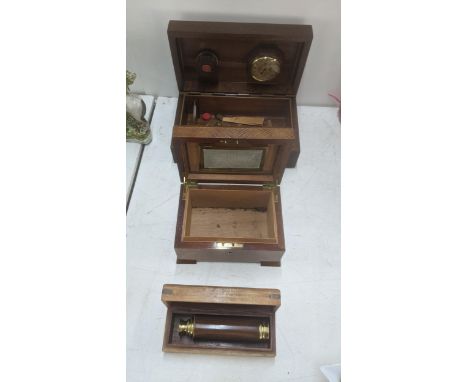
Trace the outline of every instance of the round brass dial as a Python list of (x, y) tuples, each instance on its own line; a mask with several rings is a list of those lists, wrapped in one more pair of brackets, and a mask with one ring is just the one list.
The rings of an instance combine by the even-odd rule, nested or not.
[(250, 71), (252, 78), (256, 80), (261, 82), (270, 81), (276, 78), (280, 73), (281, 67), (279, 59), (274, 57), (268, 56), (261, 56), (253, 59), (250, 66)]

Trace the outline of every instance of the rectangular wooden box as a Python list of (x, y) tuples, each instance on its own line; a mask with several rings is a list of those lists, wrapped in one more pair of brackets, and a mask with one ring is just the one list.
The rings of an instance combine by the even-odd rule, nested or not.
[[(286, 167), (295, 167), (300, 149), (296, 102), (295, 98), (312, 40), (312, 27), (305, 25), (292, 25), (169, 21), (168, 34), (177, 81), (180, 92), (172, 136), (171, 149), (182, 181), (174, 248), (178, 263), (195, 263), (199, 261), (257, 262), (263, 265), (279, 266), (285, 249), (279, 185)], [(227, 122), (222, 119), (229, 116), (262, 117), (264, 121), (257, 126)], [(200, 118), (203, 112), (213, 116), (208, 122)], [(258, 66), (259, 59), (269, 61)]]
[[(177, 352), (253, 356), (276, 356), (276, 348), (275, 312), (281, 304), (281, 295), (279, 290), (275, 289), (245, 288), (164, 284), (162, 292), (161, 300), (167, 307), (167, 313), (163, 344), (163, 352)], [(260, 343), (209, 341), (197, 341), (185, 336), (179, 336), (177, 329), (179, 320), (189, 318), (195, 314), (237, 317), (257, 317), (265, 319), (269, 324), (269, 341)]]

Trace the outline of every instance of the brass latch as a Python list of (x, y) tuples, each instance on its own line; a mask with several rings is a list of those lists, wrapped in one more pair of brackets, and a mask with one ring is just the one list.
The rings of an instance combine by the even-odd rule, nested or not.
[(224, 249), (239, 248), (243, 248), (243, 244), (241, 243), (229, 243), (219, 242), (215, 242), (215, 248), (218, 249)]
[(279, 187), (277, 183), (276, 182), (274, 183), (268, 183), (263, 185), (263, 189), (270, 190), (273, 192), (275, 204), (276, 203), (278, 202), (278, 193)]
[(197, 187), (197, 182), (189, 180), (187, 180), (184, 176), (184, 189), (182, 199), (185, 200), (186, 200), (186, 198), (187, 192), (189, 188), (193, 188)]

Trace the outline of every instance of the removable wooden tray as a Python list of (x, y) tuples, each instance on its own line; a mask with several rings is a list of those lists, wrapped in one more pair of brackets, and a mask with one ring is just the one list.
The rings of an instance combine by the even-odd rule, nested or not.
[[(167, 307), (167, 313), (163, 344), (163, 352), (175, 352), (254, 356), (276, 356), (276, 330), (275, 313), (281, 303), (280, 291), (276, 289), (244, 288), (230, 287), (202, 286), (169, 284), (164, 284), (162, 292), (162, 301)], [(185, 336), (178, 336), (177, 325), (180, 319), (190, 318), (193, 314), (221, 315), (235, 317), (263, 317), (270, 325), (270, 339), (266, 342), (253, 343), (243, 342), (197, 341)]]

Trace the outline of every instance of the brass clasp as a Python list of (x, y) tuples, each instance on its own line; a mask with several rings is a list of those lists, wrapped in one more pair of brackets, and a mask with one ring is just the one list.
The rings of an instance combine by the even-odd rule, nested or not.
[(219, 242), (215, 242), (215, 248), (218, 249), (224, 249), (239, 248), (243, 248), (243, 244), (241, 243), (229, 243)]

